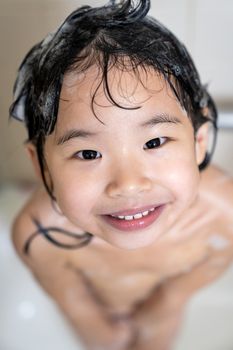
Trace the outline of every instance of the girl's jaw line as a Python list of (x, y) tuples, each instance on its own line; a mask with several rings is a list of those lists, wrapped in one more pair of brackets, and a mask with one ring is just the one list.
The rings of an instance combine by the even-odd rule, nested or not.
[[(153, 224), (157, 220), (167, 204), (162, 204), (155, 207), (151, 206), (143, 207), (144, 208), (123, 211), (107, 215), (102, 215), (102, 217), (105, 221), (109, 225), (120, 231), (128, 232), (142, 230)], [(139, 215), (138, 219), (136, 213), (143, 213), (143, 215)], [(131, 217), (136, 214), (136, 219)]]

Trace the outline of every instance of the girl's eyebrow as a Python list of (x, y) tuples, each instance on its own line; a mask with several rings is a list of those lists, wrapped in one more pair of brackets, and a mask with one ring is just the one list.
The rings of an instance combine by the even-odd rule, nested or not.
[(63, 134), (63, 135), (59, 137), (57, 141), (57, 145), (61, 145), (70, 140), (70, 139), (77, 138), (84, 138), (92, 136), (94, 136), (98, 133), (95, 133), (87, 131), (80, 129), (72, 129), (67, 131)]
[(148, 120), (140, 124), (141, 127), (146, 127), (153, 126), (159, 124), (169, 123), (176, 124), (182, 124), (182, 122), (178, 117), (170, 115), (166, 113), (161, 113), (163, 114), (157, 114)]
[[(172, 116), (166, 113), (161, 113), (163, 114), (158, 114), (154, 116), (148, 120), (144, 122), (139, 125), (141, 127), (148, 127), (160, 124), (170, 123), (175, 124), (182, 124), (182, 121), (178, 118), (174, 116)], [(92, 132), (81, 129), (72, 129), (65, 132), (64, 135), (60, 136), (57, 141), (57, 145), (62, 145), (67, 142), (71, 139), (76, 138), (86, 138), (91, 136), (95, 136), (98, 134), (93, 132)]]

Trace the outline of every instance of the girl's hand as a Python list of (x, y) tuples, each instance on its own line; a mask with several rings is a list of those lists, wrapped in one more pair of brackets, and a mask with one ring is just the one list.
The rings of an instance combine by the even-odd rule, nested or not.
[(127, 350), (131, 348), (131, 344), (133, 344), (135, 336), (135, 331), (133, 327), (131, 322), (127, 320), (122, 320), (115, 322), (111, 325), (110, 326), (110, 330), (106, 335), (102, 342), (98, 344), (87, 344), (87, 349), (90, 350)]

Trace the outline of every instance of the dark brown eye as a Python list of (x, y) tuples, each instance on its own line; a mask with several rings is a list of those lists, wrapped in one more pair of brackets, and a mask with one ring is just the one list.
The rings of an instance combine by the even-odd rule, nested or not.
[(82, 150), (84, 151), (80, 151), (75, 154), (75, 157), (83, 160), (94, 160), (98, 158), (101, 158), (102, 157), (100, 153), (98, 151), (90, 150)]
[(167, 138), (165, 137), (161, 137), (159, 138), (155, 138), (149, 141), (145, 144), (144, 149), (150, 149), (157, 148), (164, 144), (166, 142)]

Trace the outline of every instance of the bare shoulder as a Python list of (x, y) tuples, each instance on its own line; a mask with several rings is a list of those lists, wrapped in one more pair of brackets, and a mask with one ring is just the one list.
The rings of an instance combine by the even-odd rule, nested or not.
[(211, 165), (205, 170), (201, 173), (201, 181), (200, 190), (202, 194), (207, 196), (212, 199), (216, 198), (219, 202), (223, 203), (224, 200), (233, 210), (233, 177), (228, 173), (218, 167), (214, 165)]
[[(205, 219), (205, 224), (202, 228), (205, 233), (206, 241), (211, 257), (208, 261), (206, 266), (208, 271), (213, 270), (223, 273), (226, 269), (233, 261), (233, 180), (232, 176), (218, 167), (213, 165), (212, 165), (202, 172), (201, 177), (200, 195), (201, 201), (201, 208), (202, 215)], [(212, 268), (209, 270), (209, 265)]]
[(14, 220), (12, 227), (12, 240), (16, 251), (25, 264), (33, 270), (36, 269), (36, 264), (40, 264), (42, 267), (44, 261), (49, 259), (49, 256), (54, 257), (55, 252), (40, 236), (36, 241), (35, 248), (31, 254), (25, 254), (25, 245), (28, 241), (35, 233), (37, 229), (36, 225), (34, 220), (36, 219), (48, 225), (53, 222), (59, 223), (58, 214), (56, 214), (52, 208), (51, 201), (48, 195), (42, 187), (38, 187), (32, 194), (26, 203), (22, 208)]
[(212, 229), (217, 232), (222, 232), (222, 234), (228, 236), (228, 239), (233, 242), (233, 180), (232, 176), (219, 168), (215, 166), (209, 166), (201, 175), (200, 196), (202, 204), (201, 205), (202, 210), (206, 217), (209, 217), (212, 224)]
[[(60, 228), (70, 229), (66, 219), (57, 213), (53, 208), (50, 198), (47, 193), (43, 188), (38, 188), (31, 196), (27, 202), (20, 211), (14, 221), (12, 228), (12, 240), (16, 251), (21, 259), (26, 265), (45, 292), (51, 296), (65, 312), (69, 316), (74, 315), (76, 317), (76, 310), (79, 306), (76, 300), (82, 299), (82, 304), (87, 298), (88, 293), (83, 281), (82, 270), (76, 263), (76, 270), (72, 265), (72, 259), (70, 259), (71, 250), (63, 249), (59, 249), (56, 245), (52, 244), (41, 235), (37, 235), (33, 242), (27, 255), (24, 250), (25, 244), (35, 233), (36, 229), (35, 224), (32, 219), (37, 218), (46, 227), (51, 225)], [(78, 250), (75, 250), (75, 256), (78, 255)], [(76, 298), (74, 303), (73, 298)]]

